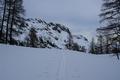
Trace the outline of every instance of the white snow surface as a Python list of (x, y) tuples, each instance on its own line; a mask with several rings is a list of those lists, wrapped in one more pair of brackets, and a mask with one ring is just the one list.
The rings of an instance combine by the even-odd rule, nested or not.
[(120, 80), (120, 61), (116, 59), (117, 58), (110, 55), (96, 55), (88, 54), (72, 51), (67, 50), (51, 49), (44, 49), (36, 48), (38, 49), (33, 48), (29, 48), (13, 46), (5, 45), (0, 45), (0, 80)]

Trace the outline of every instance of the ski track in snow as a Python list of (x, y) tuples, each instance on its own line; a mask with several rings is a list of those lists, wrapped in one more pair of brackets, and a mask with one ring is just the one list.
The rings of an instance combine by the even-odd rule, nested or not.
[(62, 54), (61, 59), (59, 65), (60, 63), (58, 73), (59, 73), (58, 78), (58, 80), (66, 80), (65, 77), (66, 77), (65, 74), (66, 66), (65, 68), (66, 62), (65, 64), (66, 60), (65, 53), (60, 53)]

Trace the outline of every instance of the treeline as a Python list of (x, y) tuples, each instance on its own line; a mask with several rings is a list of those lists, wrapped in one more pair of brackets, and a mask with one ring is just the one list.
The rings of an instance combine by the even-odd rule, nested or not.
[(23, 32), (25, 26), (24, 25), (25, 20), (24, 22), (24, 17), (25, 11), (23, 5), (23, 0), (0, 0), (0, 43), (13, 44), (14, 44), (15, 41), (14, 38), (15, 37), (22, 33), (22, 30)]
[(120, 0), (103, 0), (103, 3), (100, 16), (101, 20), (100, 19), (101, 27), (96, 30), (97, 32), (97, 42), (95, 43), (94, 39), (92, 39), (90, 52), (96, 54), (108, 54), (112, 53), (116, 55), (119, 60), (120, 48)]

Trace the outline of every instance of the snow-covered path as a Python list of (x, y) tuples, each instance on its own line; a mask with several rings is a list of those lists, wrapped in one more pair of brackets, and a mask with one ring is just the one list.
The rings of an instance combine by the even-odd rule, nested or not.
[(120, 80), (120, 61), (115, 58), (117, 57), (113, 57), (108, 55), (100, 55), (100, 56), (89, 54), (82, 53), (71, 51), (62, 50), (52, 49), (45, 49), (21, 48), (23, 47), (10, 46), (0, 45), (0, 80)]
[(59, 65), (59, 66), (58, 70), (59, 68), (58, 73), (59, 73), (58, 76), (58, 80), (66, 80), (66, 73), (65, 75), (66, 71), (65, 73), (66, 69), (66, 57), (64, 52), (60, 54), (62, 55), (61, 58)]

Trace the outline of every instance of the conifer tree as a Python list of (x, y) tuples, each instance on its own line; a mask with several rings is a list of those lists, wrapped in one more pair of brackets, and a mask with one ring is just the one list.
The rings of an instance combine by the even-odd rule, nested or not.
[(12, 42), (13, 36), (18, 35), (21, 33), (25, 26), (24, 25), (25, 21), (24, 23), (24, 13), (25, 11), (23, 5), (23, 0), (12, 0), (12, 5), (11, 16), (10, 29), (10, 35), (9, 33), (10, 40), (10, 44), (12, 44)]
[(30, 47), (37, 47), (38, 41), (37, 35), (36, 34), (37, 32), (33, 26), (30, 30), (29, 35), (29, 39), (28, 37), (29, 42), (28, 40)]
[[(14, 44), (15, 39), (14, 38), (14, 37), (20, 35), (18, 34), (22, 33), (25, 26), (24, 25), (25, 21), (24, 16), (25, 11), (23, 5), (23, 0), (0, 0), (0, 1), (4, 3), (3, 6), (3, 10), (2, 8), (3, 13), (2, 20), (1, 19), (0, 34), (0, 41), (1, 39), (3, 34), (3, 28), (6, 32), (7, 33), (4, 32), (6, 35), (5, 37), (7, 38), (4, 39), (7, 44), (9, 41), (10, 44)], [(6, 31), (5, 29), (6, 27)]]
[[(98, 28), (97, 31), (101, 31), (103, 35), (101, 36), (106, 37), (107, 36), (110, 38), (106, 40), (107, 43), (110, 42), (108, 47), (108, 45), (107, 44), (106, 49), (108, 49), (108, 48), (110, 45), (113, 51), (114, 47), (113, 46), (117, 44), (115, 43), (119, 43), (116, 45), (120, 46), (120, 0), (103, 0), (102, 10), (101, 8), (102, 13), (100, 15), (101, 19), (100, 23), (101, 21), (102, 27)], [(108, 52), (107, 50), (105, 51)]]
[(93, 37), (92, 40), (90, 44), (90, 51), (89, 52), (93, 54), (95, 54), (95, 42)]

